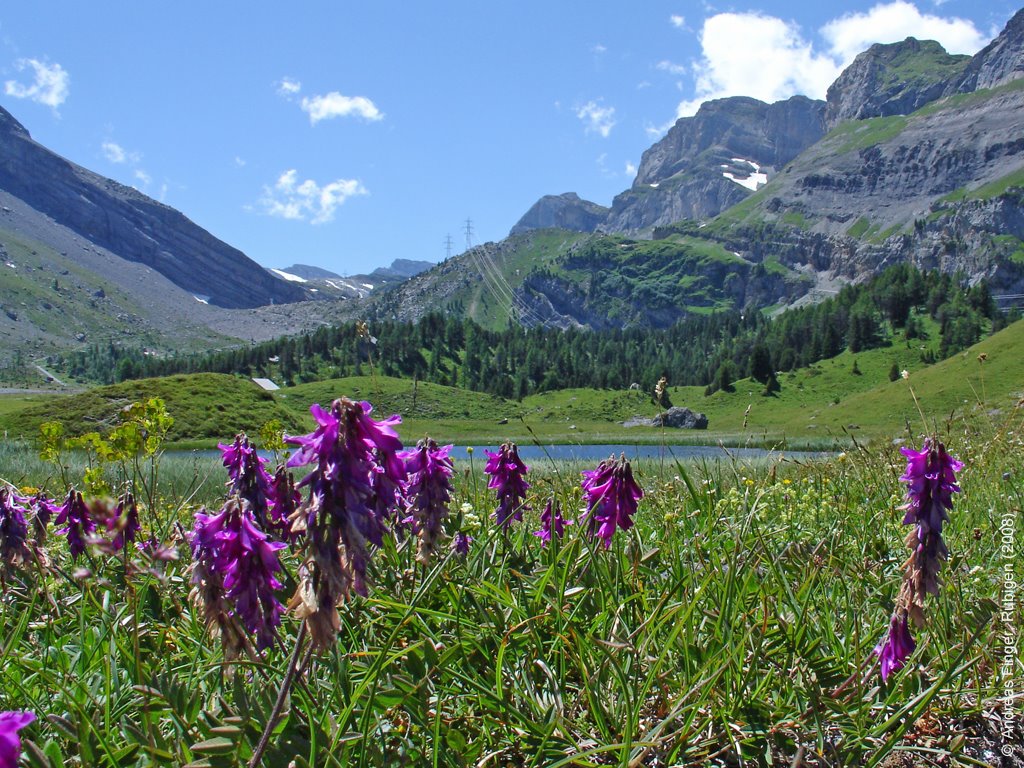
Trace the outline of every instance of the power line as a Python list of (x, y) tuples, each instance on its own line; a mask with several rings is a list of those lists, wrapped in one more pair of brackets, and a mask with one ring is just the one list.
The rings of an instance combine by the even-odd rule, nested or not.
[(466, 240), (466, 250), (468, 251), (472, 246), (473, 227), (471, 218), (467, 217), (465, 221), (464, 231)]

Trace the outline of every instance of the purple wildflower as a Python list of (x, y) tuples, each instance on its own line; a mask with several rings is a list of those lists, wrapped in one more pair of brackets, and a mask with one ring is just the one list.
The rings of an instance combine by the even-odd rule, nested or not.
[(952, 494), (960, 491), (955, 475), (964, 465), (948, 454), (941, 442), (926, 439), (921, 452), (904, 448), (900, 450), (908, 460), (906, 472), (899, 478), (908, 484), (907, 503), (901, 508), (907, 512), (902, 523), (915, 526), (906, 537), (906, 544), (911, 550), (911, 556), (904, 565), (904, 589), (907, 593), (905, 606), (916, 625), (921, 626), (924, 622), (924, 601), (928, 594), (937, 595), (940, 583), (938, 574), (942, 564), (948, 557), (948, 549), (942, 537), (942, 523), (949, 521), (948, 510), (952, 510)]
[(71, 489), (63, 506), (58, 509), (54, 524), (65, 526), (56, 532), (66, 536), (73, 561), (86, 551), (86, 543), (89, 536), (95, 531), (96, 523), (92, 518), (80, 492)]
[(432, 438), (418, 441), (416, 448), (398, 455), (405, 460), (409, 479), (407, 493), (414, 534), (420, 538), (417, 561), (427, 566), (437, 548), (437, 544), (442, 532), (442, 523), (447, 514), (453, 491), (450, 479), (453, 472), (453, 465), (450, 455), (453, 445), (439, 446)]
[(134, 542), (138, 533), (141, 529), (138, 507), (132, 493), (126, 492), (119, 498), (113, 513), (105, 518), (105, 525), (108, 531), (114, 533), (109, 545), (112, 552), (122, 551), (126, 544)]
[(258, 455), (245, 433), (239, 433), (231, 445), (219, 443), (218, 447), (222, 453), (222, 463), (228, 471), (229, 480), (227, 484), (229, 488), (228, 495), (236, 495), (248, 502), (250, 508), (260, 526), (265, 529), (270, 529), (269, 511), (273, 501), (273, 491), (274, 481), (265, 468), (266, 460)]
[(0, 488), (0, 567), (6, 568), (13, 565), (19, 565), (27, 559), (30, 553), (27, 545), (28, 525), (25, 515), (26, 510), (23, 505), (25, 500), (6, 488)]
[(633, 477), (630, 465), (623, 455), (617, 462), (613, 457), (601, 462), (596, 469), (582, 472), (583, 478), (581, 485), (587, 501), (587, 511), (590, 536), (602, 538), (606, 549), (611, 546), (611, 540), (617, 526), (626, 531), (633, 525), (632, 517), (636, 512), (639, 500), (644, 496), (643, 491), (636, 483)]
[(16, 768), (21, 751), (21, 743), (18, 731), (34, 721), (36, 717), (32, 711), (5, 711), (0, 713), (0, 768)]
[(541, 515), (541, 528), (533, 533), (540, 538), (545, 546), (553, 539), (557, 540), (562, 538), (566, 526), (574, 521), (563, 519), (559, 502), (554, 497), (550, 497)]
[[(227, 615), (236, 617), (250, 633), (255, 634), (257, 648), (268, 648), (273, 645), (275, 628), (279, 625), (283, 607), (273, 592), (282, 587), (275, 575), (282, 569), (276, 553), (285, 544), (267, 541), (267, 535), (258, 528), (248, 504), (238, 496), (231, 496), (217, 515), (198, 512), (192, 536), (192, 547), (194, 560), (193, 581), (197, 588), (196, 593), (203, 603), (208, 627), (225, 629)], [(235, 638), (229, 633), (225, 646), (226, 651), (233, 652)]]
[(272, 481), (271, 506), (269, 512), (270, 521), (267, 530), (280, 531), (285, 538), (294, 539), (298, 537), (290, 531), (290, 519), (301, 502), (301, 494), (296, 487), (293, 474), (283, 466), (279, 466)]
[(311, 434), (286, 438), (286, 442), (300, 447), (288, 462), (290, 467), (315, 464), (314, 468), (298, 486), (309, 487), (309, 495), (292, 516), (292, 531), (307, 533), (307, 556), (299, 572), (299, 587), (290, 604), (307, 624), (315, 647), (325, 648), (332, 642), (340, 626), (336, 608), (352, 592), (367, 595), (366, 573), (370, 546), (382, 547), (385, 527), (406, 483), (406, 468), (398, 453), (403, 446), (393, 427), (401, 421), (397, 414), (378, 423), (370, 417), (372, 405), (340, 398), (327, 411), (315, 403), (310, 410), (318, 426)]
[(887, 638), (875, 647), (874, 652), (880, 659), (882, 681), (886, 682), (891, 673), (902, 668), (909, 657), (916, 647), (916, 643), (910, 632), (906, 613), (897, 611), (892, 617)]
[(928, 594), (937, 595), (939, 590), (939, 570), (949, 554), (941, 535), (943, 523), (949, 520), (948, 511), (952, 509), (952, 494), (960, 491), (955, 475), (964, 465), (947, 453), (943, 443), (927, 438), (921, 451), (904, 448), (900, 449), (908, 461), (906, 470), (900, 479), (908, 484), (907, 503), (899, 508), (905, 511), (904, 524), (914, 526), (904, 541), (912, 552), (902, 566), (903, 575), (887, 639), (874, 649), (881, 662), (881, 674), (884, 682), (893, 671), (900, 669), (916, 646), (910, 631), (910, 622), (919, 627), (925, 624), (925, 601)]
[(459, 557), (466, 557), (469, 553), (470, 547), (473, 541), (473, 537), (467, 533), (460, 531), (453, 537), (450, 547)]
[(505, 530), (509, 528), (513, 519), (521, 521), (523, 509), (530, 509), (524, 504), (526, 492), (530, 485), (524, 478), (530, 468), (520, 459), (516, 444), (511, 442), (502, 444), (497, 453), (485, 452), (489, 458), (483, 471), (489, 475), (488, 487), (496, 490), (498, 506), (493, 516), (498, 524)]
[(52, 500), (47, 499), (40, 490), (35, 496), (24, 500), (24, 506), (33, 511), (33, 532), (37, 551), (45, 543), (47, 535), (47, 528), (51, 517), (59, 511), (59, 507), (54, 504)]
[(154, 562), (167, 562), (176, 561), (179, 557), (177, 549), (173, 543), (165, 544), (152, 535), (148, 538), (135, 543), (136, 548), (140, 553)]

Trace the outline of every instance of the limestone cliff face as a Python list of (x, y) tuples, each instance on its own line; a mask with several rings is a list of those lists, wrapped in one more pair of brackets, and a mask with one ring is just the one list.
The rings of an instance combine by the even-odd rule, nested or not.
[(959, 77), (970, 62), (970, 57), (949, 55), (936, 41), (918, 41), (912, 37), (901, 42), (890, 44), (876, 44), (856, 57), (852, 64), (846, 68), (828, 90), (825, 117), (826, 126), (830, 129), (846, 120), (908, 114), (943, 95), (950, 81)]
[(954, 93), (967, 93), (982, 89), (990, 89), (1007, 83), (1024, 76), (1024, 8), (1013, 16), (999, 35), (987, 46), (972, 58), (961, 76), (952, 80), (945, 91), (947, 95)]
[(579, 232), (593, 232), (603, 223), (608, 213), (608, 208), (582, 199), (573, 191), (559, 195), (546, 195), (536, 202), (510, 230), (510, 236), (532, 230), (554, 228)]
[(704, 103), (695, 116), (679, 119), (664, 138), (644, 152), (633, 187), (616, 197), (602, 230), (610, 232), (640, 232), (678, 220), (710, 218), (746, 198), (776, 172), (824, 135), (824, 102), (797, 96), (771, 105), (751, 98), (733, 97)]
[(273, 276), (240, 251), (224, 243), (174, 209), (160, 203), (131, 188), (98, 175), (64, 159), (32, 140), (27, 130), (9, 113), (0, 107), (0, 188), (55, 222), (69, 228), (87, 240), (127, 260), (147, 265), (180, 287), (223, 307), (242, 308), (297, 301), (308, 298), (304, 289)]

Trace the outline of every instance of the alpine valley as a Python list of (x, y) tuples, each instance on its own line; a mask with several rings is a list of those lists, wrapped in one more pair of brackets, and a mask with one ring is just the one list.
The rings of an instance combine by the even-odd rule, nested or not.
[(685, 316), (738, 308), (776, 309), (815, 301), (899, 262), (961, 275), (972, 284), (985, 280), (996, 298), (1024, 293), (1024, 15), (1021, 10), (991, 43), (973, 57), (948, 55), (938, 43), (911, 39), (867, 49), (835, 80), (824, 101), (798, 96), (772, 104), (738, 96), (705, 103), (693, 117), (682, 118), (644, 154), (632, 185), (605, 207), (568, 193), (544, 196), (524, 214), (504, 241), (477, 246), (434, 266), (404, 258), (373, 274), (343, 278), (302, 266), (268, 271), (168, 206), (63, 159), (40, 145), (12, 115), (0, 107), (0, 343), (5, 360), (24, 353), (35, 359), (97, 343), (133, 345), (157, 352), (205, 349), (273, 338), (348, 319), (418, 320), (434, 310), (470, 318), (486, 328), (505, 328), (509, 322), (560, 328), (666, 328)]

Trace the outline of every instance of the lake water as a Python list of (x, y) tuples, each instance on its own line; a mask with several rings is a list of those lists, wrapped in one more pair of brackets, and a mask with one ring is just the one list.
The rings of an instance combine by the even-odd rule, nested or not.
[[(777, 459), (784, 455), (789, 457), (807, 459), (824, 457), (827, 453), (799, 451), (770, 451), (758, 448), (725, 448), (718, 446), (704, 446), (640, 444), (563, 444), (540, 446), (521, 443), (518, 447), (520, 457), (527, 462), (536, 462), (548, 459), (588, 462), (597, 462), (608, 457), (623, 454), (631, 461), (638, 459), (657, 459), (686, 461), (699, 460), (715, 461), (732, 458), (743, 460)], [(473, 446), (474, 460), (486, 460), (484, 449), (496, 452), (498, 446)], [(469, 460), (466, 446), (455, 446), (451, 455), (456, 459)]]
[[(701, 446), (646, 444), (559, 444), (540, 446), (533, 444), (518, 444), (519, 454), (523, 461), (537, 463), (550, 459), (562, 461), (577, 461), (585, 463), (596, 463), (611, 456), (625, 455), (628, 460), (647, 459), (663, 459), (668, 462), (702, 460), (710, 462), (733, 459), (748, 461), (769, 459), (776, 460), (784, 456), (789, 458), (801, 460), (816, 459), (830, 456), (829, 452), (794, 451), (786, 450), (767, 450), (759, 448), (725, 448), (718, 446)], [(472, 446), (474, 463), (487, 461), (485, 450), (498, 451), (498, 445), (484, 446)], [(451, 454), (456, 461), (468, 462), (470, 454), (467, 446), (455, 445)], [(207, 451), (181, 452), (171, 451), (180, 455), (188, 454), (220, 459), (220, 451)], [(260, 451), (265, 458), (272, 459), (272, 454)]]

